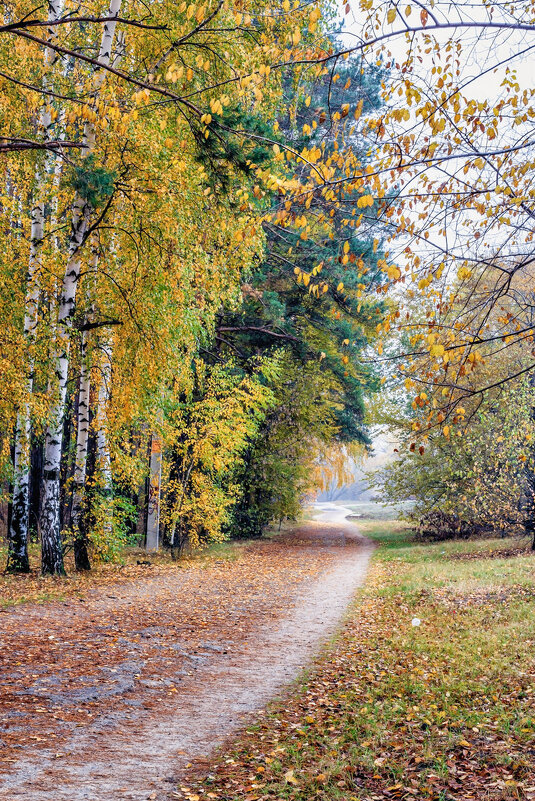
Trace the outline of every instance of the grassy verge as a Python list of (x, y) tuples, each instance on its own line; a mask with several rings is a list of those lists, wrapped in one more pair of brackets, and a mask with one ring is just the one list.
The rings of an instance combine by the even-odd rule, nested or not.
[(422, 545), (410, 542), (403, 526), (392, 521), (367, 521), (363, 526), (379, 543), (366, 587), (358, 600), (343, 631), (306, 677), (284, 701), (271, 707), (249, 731), (211, 767), (211, 773), (176, 789), (175, 798), (252, 801), (263, 799), (374, 801), (381, 799), (423, 799), (427, 801), (535, 799), (535, 558), (522, 543), (500, 540)]

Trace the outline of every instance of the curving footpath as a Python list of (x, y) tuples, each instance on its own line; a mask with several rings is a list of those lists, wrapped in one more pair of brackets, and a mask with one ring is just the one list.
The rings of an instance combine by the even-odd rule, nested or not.
[[(172, 695), (116, 719), (107, 727), (95, 721), (92, 725), (74, 727), (59, 755), (49, 748), (38, 752), (22, 749), (18, 760), (10, 762), (10, 770), (0, 775), (0, 797), (16, 801), (144, 801), (148, 799), (168, 800), (187, 762), (205, 758), (296, 678), (340, 624), (356, 590), (364, 581), (373, 544), (359, 534), (356, 526), (347, 520), (348, 509), (332, 504), (316, 504), (315, 518), (287, 536), (305, 568), (308, 559), (320, 557), (327, 566), (301, 585), (286, 608), (277, 609), (277, 617), (258, 626), (243, 637), (239, 627), (218, 647), (216, 639), (206, 648), (193, 677), (186, 675)], [(175, 678), (170, 673), (167, 684)]]

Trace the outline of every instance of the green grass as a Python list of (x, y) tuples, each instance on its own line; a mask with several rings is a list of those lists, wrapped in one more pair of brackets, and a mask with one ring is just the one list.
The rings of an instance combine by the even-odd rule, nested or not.
[[(414, 542), (409, 528), (394, 521), (367, 520), (361, 528), (378, 543), (369, 577), (340, 636), (283, 702), (273, 706), (210, 770), (211, 775), (177, 796), (242, 801), (256, 798), (337, 801), (373, 801), (393, 798), (460, 801), (473, 797), (486, 801), (535, 799), (535, 555), (528, 552), (528, 540), (486, 540), (425, 544)], [(413, 618), (420, 618), (421, 626), (412, 626)], [(509, 549), (510, 555), (495, 555)], [(514, 552), (525, 545), (525, 553)]]

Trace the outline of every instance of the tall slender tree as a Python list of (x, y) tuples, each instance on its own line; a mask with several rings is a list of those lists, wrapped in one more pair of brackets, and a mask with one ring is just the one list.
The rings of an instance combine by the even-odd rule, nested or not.
[[(42, 554), (42, 572), (47, 573), (64, 573), (60, 512), (60, 475), (63, 422), (66, 406), (70, 343), (70, 334), (74, 313), (81, 266), (81, 249), (84, 244), (90, 218), (91, 209), (89, 200), (78, 190), (73, 201), (71, 228), (68, 250), (69, 254), (59, 298), (57, 324), (57, 341), (55, 357), (57, 381), (56, 400), (52, 407), (45, 437), (44, 475), (39, 523)], [(106, 16), (98, 57), (99, 67), (95, 70), (92, 103), (96, 106), (100, 89), (106, 77), (106, 67), (113, 61), (113, 45), (118, 18), (121, 7), (121, 0), (111, 0)], [(84, 160), (87, 165), (95, 145), (96, 131), (94, 119), (85, 122), (83, 139), (84, 149)]]
[[(37, 161), (34, 183), (34, 194), (31, 213), (30, 247), (25, 304), (24, 333), (28, 349), (26, 395), (17, 416), (15, 433), (13, 494), (12, 509), (8, 539), (8, 571), (29, 572), (28, 545), (30, 469), (31, 416), (30, 404), (34, 380), (34, 350), (41, 286), (42, 250), (44, 232), (47, 180), (51, 157), (49, 153)], [(41, 106), (38, 123), (38, 132), (46, 143), (53, 135), (54, 124), (50, 99), (44, 96)], [(48, 0), (48, 21), (50, 25), (47, 32), (49, 41), (53, 43), (57, 38), (57, 29), (54, 23), (60, 18), (62, 6), (61, 0)], [(48, 77), (59, 55), (47, 46), (44, 53), (43, 88), (46, 92)]]

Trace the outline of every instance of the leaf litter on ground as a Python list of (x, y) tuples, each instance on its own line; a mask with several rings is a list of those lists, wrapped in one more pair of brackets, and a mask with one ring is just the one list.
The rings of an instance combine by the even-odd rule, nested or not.
[[(458, 563), (452, 560), (444, 567), (442, 543), (426, 546), (421, 558), (415, 560), (404, 530), (392, 524), (383, 524), (384, 547), (378, 550), (369, 579), (339, 637), (316, 662), (308, 676), (281, 701), (270, 706), (246, 732), (210, 765), (194, 772), (189, 791), (178, 798), (207, 797), (221, 801), (255, 801), (259, 799), (291, 799), (295, 801), (378, 801), (385, 799), (420, 799), (428, 801), (535, 799), (535, 595), (533, 584), (535, 553), (526, 564), (523, 551), (505, 585), (496, 570), (492, 544), (478, 556), (484, 566), (477, 585), (464, 591), (457, 581)], [(440, 578), (434, 586), (431, 567), (440, 562)], [(396, 539), (403, 549), (390, 549)], [(463, 544), (455, 543), (451, 548), (462, 551)], [(422, 625), (411, 626), (416, 616)]]

